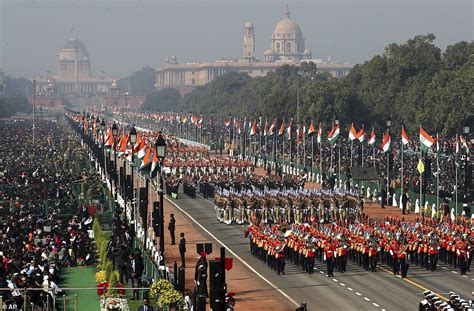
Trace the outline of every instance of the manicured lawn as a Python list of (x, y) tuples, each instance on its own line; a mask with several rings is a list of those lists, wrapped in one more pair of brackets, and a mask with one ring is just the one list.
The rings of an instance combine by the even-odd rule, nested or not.
[[(75, 311), (75, 303), (74, 298), (76, 293), (78, 296), (77, 301), (78, 309), (80, 311), (99, 310), (99, 298), (96, 291), (95, 272), (95, 267), (70, 267), (64, 269), (62, 276), (64, 280), (61, 285), (62, 288), (95, 288), (93, 289), (82, 289), (67, 291), (67, 310)], [(62, 302), (61, 304), (61, 311), (62, 309)]]

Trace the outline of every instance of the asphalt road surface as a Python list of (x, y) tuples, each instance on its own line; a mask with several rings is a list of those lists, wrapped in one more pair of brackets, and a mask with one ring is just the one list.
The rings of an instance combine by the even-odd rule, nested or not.
[[(181, 193), (177, 199), (172, 201), (190, 217), (201, 225), (196, 225), (201, 232), (212, 241), (222, 244), (257, 272), (256, 277), (261, 277), (278, 289), (283, 295), (287, 296), (290, 306), (295, 303), (306, 302), (309, 310), (417, 310), (419, 301), (423, 299), (422, 291), (430, 290), (436, 293), (442, 298), (447, 298), (450, 291), (454, 291), (466, 299), (471, 299), (474, 288), (474, 272), (464, 277), (451, 267), (440, 264), (437, 271), (433, 272), (411, 265), (408, 274), (408, 278), (404, 279), (393, 275), (388, 267), (379, 265), (378, 271), (374, 273), (367, 272), (356, 264), (348, 260), (347, 273), (334, 272), (335, 277), (327, 277), (325, 264), (316, 260), (315, 273), (310, 276), (299, 268), (287, 261), (285, 275), (278, 275), (265, 264), (251, 255), (248, 239), (244, 237), (244, 227), (240, 225), (232, 225), (228, 226), (219, 222), (216, 218), (212, 203), (200, 197), (193, 199)], [(268, 306), (264, 309), (272, 308)]]

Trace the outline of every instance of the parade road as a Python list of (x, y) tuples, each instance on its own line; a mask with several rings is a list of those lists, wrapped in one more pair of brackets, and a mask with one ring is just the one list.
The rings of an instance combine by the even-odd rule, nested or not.
[[(205, 200), (201, 197), (194, 199), (180, 193), (179, 199), (173, 201), (177, 208), (184, 212), (195, 223), (197, 228), (212, 241), (225, 246), (233, 257), (240, 260), (255, 273), (255, 278), (260, 277), (270, 284), (295, 305), (306, 301), (309, 310), (415, 310), (423, 297), (423, 291), (430, 290), (435, 293), (443, 300), (447, 300), (449, 291), (453, 291), (465, 297), (471, 297), (474, 286), (474, 275), (461, 276), (458, 271), (449, 266), (438, 264), (438, 270), (434, 272), (428, 271), (417, 266), (411, 265), (406, 280), (392, 274), (389, 267), (379, 264), (377, 272), (371, 274), (349, 260), (346, 274), (336, 272), (334, 277), (326, 277), (326, 266), (324, 262), (316, 261), (314, 274), (308, 274), (288, 261), (285, 270), (286, 275), (279, 275), (265, 264), (259, 260), (250, 253), (249, 240), (244, 237), (244, 227), (240, 225), (225, 225), (217, 220), (212, 202)], [(211, 258), (219, 255), (213, 254)]]

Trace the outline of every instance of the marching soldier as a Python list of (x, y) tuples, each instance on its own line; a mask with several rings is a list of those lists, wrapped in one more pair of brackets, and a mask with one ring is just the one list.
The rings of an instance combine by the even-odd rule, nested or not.
[(327, 269), (327, 277), (332, 277), (334, 276), (333, 271), (334, 264), (333, 261), (335, 249), (334, 244), (333, 246), (332, 241), (330, 237), (326, 242), (326, 244), (324, 250), (324, 260), (326, 261)]

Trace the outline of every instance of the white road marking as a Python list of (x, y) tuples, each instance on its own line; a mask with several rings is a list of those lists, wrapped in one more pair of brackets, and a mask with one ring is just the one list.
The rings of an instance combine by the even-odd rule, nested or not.
[(380, 306), (376, 303), (372, 303), (375, 307), (379, 307)]
[(456, 274), (457, 274), (457, 271), (451, 271)]
[(447, 268), (445, 267), (443, 267), (441, 268), (447, 270)]
[(173, 205), (190, 219), (217, 242), (227, 249), (228, 252), (230, 253), (264, 281), (281, 294), (296, 306), (298, 307), (301, 305), (298, 303), (287, 294), (258, 272), (249, 264), (228, 247), (228, 246), (221, 241), (214, 235), (210, 232), (187, 212), (169, 198), (165, 197), (167, 201)]
[(359, 296), (363, 295), (362, 294), (358, 292), (354, 293)]
[(340, 285), (345, 287), (346, 285), (343, 283), (339, 283)]
[(338, 280), (336, 279), (331, 279), (335, 282), (338, 282)]
[(324, 272), (322, 271), (319, 272), (322, 274), (324, 274)]
[(353, 289), (349, 287), (347, 289), (351, 291), (353, 291)]
[(370, 301), (370, 299), (366, 297), (363, 298), (367, 301)]
[(463, 277), (467, 278), (468, 276), (467, 275), (463, 275)]

